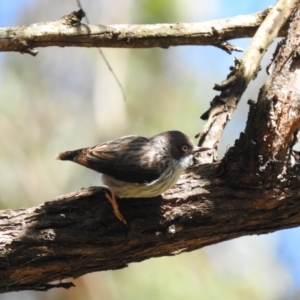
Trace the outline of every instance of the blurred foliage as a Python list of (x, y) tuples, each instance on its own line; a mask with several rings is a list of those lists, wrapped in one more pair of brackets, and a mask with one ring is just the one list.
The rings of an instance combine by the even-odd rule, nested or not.
[[(41, 48), (37, 57), (12, 53), (1, 54), (0, 95), (0, 201), (1, 209), (28, 207), (42, 203), (66, 192), (102, 183), (98, 174), (71, 163), (53, 160), (57, 152), (88, 146), (127, 134), (151, 135), (163, 131), (173, 129), (181, 130), (192, 137), (201, 130), (203, 123), (199, 118), (215, 94), (211, 89), (214, 83), (223, 80), (232, 61), (231, 57), (217, 49), (198, 47), (175, 47), (168, 49), (107, 49), (103, 50), (126, 92), (127, 100), (123, 101), (121, 91), (95, 49)], [(150, 260), (132, 265), (122, 270), (95, 273), (84, 276), (75, 281), (77, 287), (67, 291), (55, 290), (46, 293), (26, 292), (3, 295), (0, 299), (35, 299), (100, 299), (104, 300), (127, 299), (284, 299), (289, 287), (289, 278), (285, 270), (271, 254), (276, 245), (265, 249), (267, 243), (265, 239), (256, 244), (255, 239), (240, 239), (190, 253)], [(115, 2), (81, 0), (92, 24), (128, 23), (161, 23), (206, 19), (212, 11), (216, 14), (221, 8), (242, 5), (239, 1), (200, 1), (142, 0), (136, 1), (124, 0)], [(0, 0), (0, 22), (6, 19), (9, 25), (26, 24), (56, 19), (77, 9), (76, 0), (22, 1)], [(244, 105), (229, 124), (230, 130), (223, 136), (224, 146), (231, 144), (243, 128), (248, 107)], [(245, 97), (255, 98), (257, 92), (249, 92), (255, 95)]]
[(139, 0), (134, 2), (134, 9), (136, 13), (133, 16), (133, 21), (137, 23), (143, 23), (141, 24), (150, 23), (148, 24), (157, 23), (172, 23), (179, 19), (181, 14), (180, 10), (180, 6), (185, 4), (183, 1), (165, 0)]

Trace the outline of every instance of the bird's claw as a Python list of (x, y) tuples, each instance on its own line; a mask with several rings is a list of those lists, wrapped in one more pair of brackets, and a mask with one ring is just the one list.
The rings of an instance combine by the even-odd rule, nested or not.
[(112, 205), (114, 213), (116, 216), (122, 223), (127, 224), (127, 222), (123, 216), (120, 211), (117, 203), (116, 200), (114, 193), (111, 192), (111, 195), (108, 193), (105, 194), (105, 197), (109, 200)]

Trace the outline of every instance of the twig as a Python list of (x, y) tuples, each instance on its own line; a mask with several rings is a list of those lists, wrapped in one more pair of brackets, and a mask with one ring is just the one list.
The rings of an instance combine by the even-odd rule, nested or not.
[[(126, 101), (126, 96), (125, 91), (121, 83), (116, 74), (112, 68), (109, 62), (101, 49), (102, 48), (98, 48), (98, 50), (101, 56), (109, 70), (112, 74), (116, 82), (120, 89), (123, 96), (124, 101)], [(83, 11), (84, 11), (82, 6), (80, 0), (76, 0), (77, 2), (78, 7)], [(85, 17), (88, 24), (90, 24), (90, 22), (86, 13), (85, 12)]]

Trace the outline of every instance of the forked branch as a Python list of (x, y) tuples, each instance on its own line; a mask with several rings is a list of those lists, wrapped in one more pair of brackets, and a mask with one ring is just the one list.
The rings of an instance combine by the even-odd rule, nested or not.
[[(200, 137), (199, 145), (218, 149), (219, 142), (224, 129), (227, 123), (230, 119), (250, 81), (255, 78), (260, 69), (260, 63), (264, 54), (269, 46), (278, 35), (281, 28), (291, 16), (299, 1), (295, 0), (279, 0), (266, 17), (252, 39), (251, 43), (240, 61), (236, 59), (235, 64), (227, 78), (221, 85), (216, 85), (215, 89), (221, 91), (220, 95), (214, 97), (211, 103), (210, 109), (202, 115), (202, 119), (207, 120), (203, 131), (196, 137)], [(216, 156), (204, 157), (206, 162), (211, 162)]]

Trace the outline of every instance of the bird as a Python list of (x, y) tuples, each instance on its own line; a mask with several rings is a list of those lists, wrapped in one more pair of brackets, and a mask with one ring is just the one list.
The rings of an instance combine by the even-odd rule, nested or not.
[(155, 197), (163, 193), (172, 187), (178, 180), (181, 174), (190, 166), (194, 163), (195, 154), (201, 151), (209, 150), (212, 148), (195, 146), (192, 140), (185, 134), (179, 131), (174, 130), (160, 133), (151, 137), (132, 135), (124, 136), (117, 139), (102, 143), (94, 146), (71, 151), (62, 152), (57, 155), (56, 159), (72, 161), (102, 174), (102, 181), (109, 189), (111, 194), (107, 193), (105, 195), (112, 205), (114, 213), (119, 220), (125, 224), (127, 223), (119, 209), (116, 198), (148, 198)]

